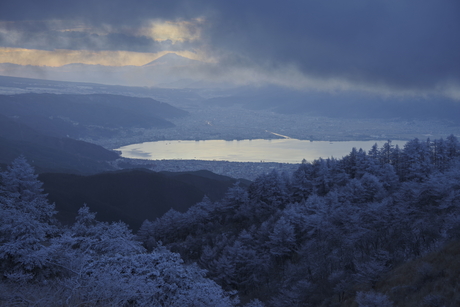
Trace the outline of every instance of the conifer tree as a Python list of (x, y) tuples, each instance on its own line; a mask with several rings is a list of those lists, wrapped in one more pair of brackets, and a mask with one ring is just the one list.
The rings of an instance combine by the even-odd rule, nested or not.
[(42, 189), (42, 183), (38, 180), (33, 168), (29, 165), (24, 157), (20, 156), (11, 163), (4, 172), (0, 173), (1, 178), (0, 193), (0, 260), (1, 266), (5, 271), (16, 270), (22, 270), (31, 271), (36, 268), (44, 266), (46, 258), (46, 243), (52, 234), (57, 230), (52, 224), (53, 215), (55, 214), (54, 205), (49, 203)]

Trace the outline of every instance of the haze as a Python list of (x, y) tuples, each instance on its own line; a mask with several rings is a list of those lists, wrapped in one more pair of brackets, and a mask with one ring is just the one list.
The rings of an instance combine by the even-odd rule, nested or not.
[[(304, 90), (338, 91), (349, 90), (370, 92), (382, 95), (406, 95), (415, 96), (438, 95), (460, 100), (460, 38), (460, 3), (454, 0), (428, 1), (290, 1), (284, 4), (277, 1), (190, 1), (112, 1), (104, 0), (90, 1), (24, 0), (3, 2), (0, 12), (0, 64), (0, 74), (12, 76), (35, 77), (73, 81), (88, 81), (109, 84), (155, 86), (163, 86), (152, 71), (126, 68), (130, 66), (140, 67), (170, 52), (199, 61), (194, 65), (166, 73), (169, 85), (185, 78), (216, 86), (276, 84)], [(66, 66), (75, 62), (92, 66)], [(118, 73), (117, 79), (108, 77)]]
[[(207, 0), (147, 1), (88, 1), (26, 0), (3, 3), (0, 12), (0, 75), (32, 79), (1, 79), (0, 95), (33, 93), (119, 95), (125, 97), (17, 96), (22, 103), (32, 100), (43, 105), (24, 117), (21, 108), (11, 111), (11, 97), (1, 97), (5, 104), (0, 111), (11, 119), (56, 135), (56, 130), (68, 131), (60, 134), (113, 149), (136, 143), (163, 140), (216, 140), (269, 139), (283, 137), (313, 141), (348, 141), (401, 140), (437, 138), (460, 134), (460, 38), (457, 34), (460, 29), (460, 4), (456, 1), (443, 0), (439, 1), (291, 1), (282, 4), (277, 1), (211, 1)], [(176, 117), (154, 111), (145, 118), (147, 107), (126, 97), (150, 98), (178, 109), (189, 115)], [(119, 109), (108, 112), (107, 108), (129, 107), (131, 115)], [(70, 110), (63, 110), (60, 104), (66, 104)], [(156, 116), (166, 121), (160, 125)]]
[(224, 307), (369, 306), (460, 306), (460, 103), (460, 0), (88, 0), (0, 0), (0, 268), (0, 306), (185, 306)]

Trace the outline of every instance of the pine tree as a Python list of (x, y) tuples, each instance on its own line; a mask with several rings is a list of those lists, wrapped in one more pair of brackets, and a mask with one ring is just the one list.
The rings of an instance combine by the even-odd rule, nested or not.
[(55, 214), (54, 205), (49, 203), (41, 187), (42, 183), (38, 180), (33, 168), (27, 162), (25, 158), (22, 156), (16, 159), (8, 166), (6, 171), (1, 173), (2, 184), (0, 187), (0, 253), (1, 265), (4, 270), (23, 270), (30, 271), (44, 266), (46, 261), (46, 243), (55, 232), (56, 228), (53, 224), (53, 215)]
[(282, 257), (287, 255), (295, 249), (296, 245), (296, 240), (294, 228), (283, 215), (275, 224), (273, 230), (269, 236), (270, 240), (268, 244), (271, 254), (276, 257)]
[(291, 182), (292, 198), (293, 201), (297, 201), (299, 202), (307, 199), (309, 195), (313, 193), (314, 188), (313, 184), (312, 179), (313, 166), (309, 163), (306, 162), (301, 164), (297, 170), (293, 173)]

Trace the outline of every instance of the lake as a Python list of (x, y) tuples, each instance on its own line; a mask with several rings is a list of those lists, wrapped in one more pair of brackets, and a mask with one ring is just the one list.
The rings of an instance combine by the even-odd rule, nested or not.
[[(298, 139), (255, 139), (253, 140), (235, 140), (231, 141), (219, 140), (204, 140), (196, 141), (176, 140), (148, 142), (124, 146), (115, 150), (121, 151), (123, 157), (137, 159), (166, 160), (209, 160), (224, 161), (247, 162), (262, 162), (299, 163), (304, 159), (308, 161), (312, 161), (321, 157), (326, 158), (331, 157), (340, 158), (350, 153), (353, 147), (360, 148), (368, 152), (376, 142), (380, 148), (386, 141), (346, 141), (340, 142), (297, 140)], [(397, 144), (402, 148), (407, 141), (392, 141), (393, 146)]]

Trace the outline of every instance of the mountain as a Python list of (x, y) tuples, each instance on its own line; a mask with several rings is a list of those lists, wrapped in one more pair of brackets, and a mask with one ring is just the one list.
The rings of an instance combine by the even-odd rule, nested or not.
[(7, 164), (14, 160), (18, 155), (24, 155), (31, 164), (35, 167), (37, 172), (59, 172), (82, 173), (94, 173), (100, 171), (106, 171), (112, 169), (107, 162), (117, 159), (119, 156), (114, 152), (105, 149), (97, 145), (69, 138), (48, 136), (33, 129), (21, 123), (15, 121), (0, 114), (0, 163)]
[(158, 101), (169, 103), (182, 103), (185, 101), (195, 101), (201, 99), (198, 91), (194, 91), (187, 89), (172, 89), (153, 87), (110, 85), (90, 82), (91, 78), (84, 79), (85, 82), (79, 82), (61, 81), (65, 79), (61, 77), (60, 81), (40, 79), (27, 78), (4, 76), (0, 76), (0, 93), (4, 95), (31, 93), (77, 94), (106, 94), (136, 97), (150, 97)]
[(62, 174), (52, 173), (40, 174), (39, 179), (44, 183), (43, 187), (50, 201), (56, 203), (57, 216), (60, 221), (67, 224), (73, 223), (78, 210), (85, 203), (90, 207), (91, 211), (98, 212), (97, 219), (103, 221), (123, 221), (130, 225), (133, 229), (137, 229), (145, 219), (154, 220), (160, 217), (171, 208), (184, 213), (189, 207), (202, 200), (205, 195), (214, 201), (222, 198), (229, 187), (233, 186), (237, 180), (229, 177), (216, 175), (208, 171), (190, 172), (177, 174), (171, 173), (158, 173), (146, 170), (137, 169), (135, 170), (111, 172), (85, 176), (70, 174)]
[(144, 65), (142, 66), (145, 67), (150, 67), (167, 66), (171, 67), (176, 66), (182, 66), (195, 65), (200, 63), (199, 61), (180, 56), (174, 53), (168, 53), (155, 60)]
[(0, 63), (0, 75), (6, 76), (28, 78), (68, 81), (68, 82), (95, 83), (115, 86), (138, 86), (147, 87), (180, 88), (186, 87), (197, 88), (216, 88), (234, 86), (232, 82), (220, 81), (216, 79), (216, 72), (220, 71), (216, 64), (199, 61), (180, 56), (174, 53), (168, 53), (157, 59), (141, 66), (108, 66), (77, 63), (73, 63), (57, 67), (22, 65), (7, 63)]
[(383, 97), (378, 95), (348, 91), (335, 93), (316, 91), (305, 91), (276, 86), (251, 87), (247, 86), (222, 91), (221, 95), (207, 99), (205, 103), (209, 106), (225, 106), (240, 105), (246, 108), (256, 110), (269, 109), (277, 113), (286, 114), (297, 114), (302, 113), (314, 116), (321, 116), (333, 118), (357, 118), (361, 119), (376, 118), (391, 119), (398, 118), (406, 120), (447, 120), (453, 123), (459, 124), (460, 105), (458, 101), (441, 96), (413, 97)]
[(88, 82), (112, 85), (137, 86), (153, 86), (157, 87), (161, 84), (172, 84), (180, 80), (189, 79), (196, 83), (200, 81), (204, 78), (199, 76), (202, 66), (207, 66), (210, 64), (190, 59), (171, 53), (169, 53), (153, 61), (142, 66), (110, 66), (75, 63), (65, 65), (58, 67), (24, 65), (20, 65), (8, 63), (0, 63), (0, 74), (4, 76), (19, 77), (77, 82)]
[(117, 95), (101, 94), (80, 95), (74, 94), (42, 94), (29, 93), (14, 95), (0, 95), (0, 163), (9, 163), (20, 154), (24, 155), (39, 172), (64, 172), (89, 174), (113, 169), (107, 162), (119, 158), (118, 154), (96, 145), (78, 140), (80, 138), (89, 138), (96, 139), (130, 133), (132, 128), (166, 128), (175, 126), (165, 118), (187, 116), (187, 112), (149, 98), (140, 98)]
[(0, 95), (0, 113), (19, 123), (24, 124), (42, 133), (57, 137), (68, 137), (77, 138), (88, 137), (95, 138), (113, 136), (117, 129), (138, 128), (166, 128), (175, 126), (165, 118), (173, 118), (187, 115), (187, 112), (174, 107), (168, 104), (159, 102), (150, 98), (143, 98), (104, 94), (79, 95), (69, 94), (41, 94), (29, 93), (16, 95)]

